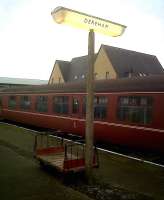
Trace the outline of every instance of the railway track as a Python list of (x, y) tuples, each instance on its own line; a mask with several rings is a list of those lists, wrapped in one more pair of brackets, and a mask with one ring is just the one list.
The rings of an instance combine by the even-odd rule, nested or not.
[[(164, 159), (163, 155), (156, 152), (140, 151), (141, 150), (131, 149), (126, 147), (110, 144), (96, 144), (96, 146), (99, 151), (103, 151), (110, 154), (116, 155), (130, 159), (135, 160), (139, 162), (146, 163), (152, 165), (158, 166), (164, 168)], [(30, 130), (31, 130), (37, 134), (44, 134), (52, 136), (50, 137), (55, 137), (61, 139), (61, 138), (68, 141), (72, 141), (75, 143), (85, 143), (84, 138), (80, 137), (81, 136), (76, 136), (70, 133), (69, 135), (67, 132), (67, 134), (59, 130), (51, 130), (35, 127), (31, 126), (27, 126), (23, 124), (13, 122), (6, 120), (1, 120), (0, 124), (6, 124), (18, 127), (23, 129)]]

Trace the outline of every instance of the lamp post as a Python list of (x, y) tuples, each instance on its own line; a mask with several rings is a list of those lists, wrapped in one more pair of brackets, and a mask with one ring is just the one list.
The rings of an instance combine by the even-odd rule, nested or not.
[(94, 56), (95, 58), (94, 51), (94, 47), (95, 41), (94, 32), (92, 28), (89, 32), (88, 39), (88, 70), (87, 75), (86, 94), (87, 98), (86, 105), (86, 111), (85, 138), (85, 145), (86, 143), (85, 150), (85, 161), (86, 173), (86, 177), (90, 178), (90, 180), (92, 176), (92, 172), (93, 154), (93, 148), (94, 134), (93, 136), (94, 130), (94, 106), (93, 108), (94, 100), (94, 83), (93, 85), (94, 77)]
[(93, 144), (94, 114), (93, 102), (94, 100), (94, 83), (93, 85), (94, 77), (94, 45), (95, 41), (94, 36), (94, 32), (96, 32), (110, 36), (114, 37), (121, 36), (125, 30), (126, 26), (107, 20), (96, 17), (80, 12), (66, 8), (62, 7), (58, 7), (52, 11), (51, 14), (56, 23), (69, 25), (77, 28), (81, 28), (89, 31), (88, 42), (88, 67), (86, 93), (87, 97), (86, 110), (86, 119), (85, 140), (86, 145), (85, 156), (86, 174), (88, 178), (91, 176), (92, 169), (93, 155)]

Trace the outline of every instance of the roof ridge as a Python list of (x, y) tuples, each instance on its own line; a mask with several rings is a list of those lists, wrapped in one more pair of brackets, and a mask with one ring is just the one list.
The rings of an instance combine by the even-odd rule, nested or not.
[[(88, 55), (84, 55), (84, 56), (73, 57), (71, 61), (77, 59), (81, 58), (88, 57)], [(96, 57), (96, 55), (99, 53), (94, 53)]]
[(146, 53), (133, 50), (123, 48), (119, 47), (118, 47), (107, 45), (102, 44), (101, 46), (103, 47), (103, 46), (107, 48), (111, 48), (115, 49), (113, 48), (121, 50), (128, 52), (131, 52), (139, 54), (142, 54), (154, 57), (157, 57), (155, 55)]
[(56, 62), (65, 62), (69, 63), (71, 61), (60, 60), (56, 60)]

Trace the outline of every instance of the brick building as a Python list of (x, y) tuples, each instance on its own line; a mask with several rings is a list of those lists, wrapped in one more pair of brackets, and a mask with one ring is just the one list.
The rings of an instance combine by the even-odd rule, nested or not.
[[(131, 77), (155, 75), (163, 74), (164, 70), (162, 66), (159, 62), (156, 56), (138, 52), (124, 49), (105, 45), (101, 45), (101, 46), (98, 52), (95, 56), (94, 75), (96, 80), (105, 79), (114, 79), (126, 77)], [(86, 78), (86, 75), (88, 67), (88, 56), (83, 56), (74, 58), (69, 62), (68, 61), (56, 60), (49, 80), (49, 84), (69, 82), (80, 81)]]

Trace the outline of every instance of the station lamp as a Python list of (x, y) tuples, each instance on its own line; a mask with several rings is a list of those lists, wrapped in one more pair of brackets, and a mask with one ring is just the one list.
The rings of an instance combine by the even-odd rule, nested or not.
[(94, 51), (94, 45), (95, 41), (94, 36), (94, 32), (96, 32), (110, 36), (114, 37), (121, 36), (124, 32), (126, 28), (126, 26), (107, 20), (89, 15), (84, 13), (63, 7), (56, 7), (51, 13), (52, 16), (55, 22), (59, 24), (64, 24), (72, 26), (76, 28), (79, 28), (84, 29), (89, 31), (88, 42), (88, 71), (87, 76), (86, 91), (87, 101), (86, 105), (85, 136), (85, 142), (86, 146), (85, 151), (85, 159), (86, 173), (88, 180), (92, 179), (92, 174), (93, 152), (93, 145), (94, 115), (94, 110), (93, 106), (94, 98), (94, 87), (93, 83), (94, 77), (94, 56), (95, 58)]

